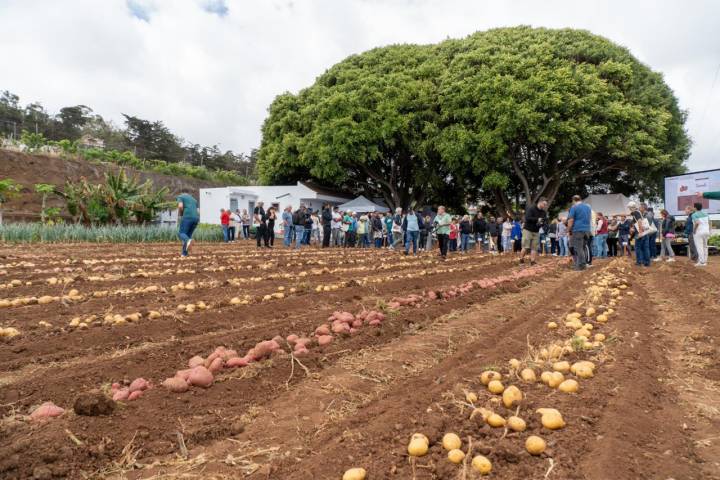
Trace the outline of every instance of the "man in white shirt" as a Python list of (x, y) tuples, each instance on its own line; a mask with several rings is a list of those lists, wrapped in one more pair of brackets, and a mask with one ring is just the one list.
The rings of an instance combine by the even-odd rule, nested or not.
[(336, 206), (333, 210), (331, 224), (331, 241), (333, 246), (339, 247), (343, 246), (344, 234), (341, 229), (342, 225), (342, 214)]

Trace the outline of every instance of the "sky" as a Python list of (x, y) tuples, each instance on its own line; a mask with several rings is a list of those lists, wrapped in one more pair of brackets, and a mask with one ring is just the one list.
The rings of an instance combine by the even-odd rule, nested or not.
[(350, 55), (379, 46), (397, 43), (434, 43), (447, 38), (461, 38), (481, 29), (519, 25), (583, 28), (606, 37), (630, 49), (637, 58), (663, 74), (689, 116), (686, 126), (694, 144), (688, 166), (691, 171), (720, 167), (720, 2), (715, 0), (583, 0), (95, 0), (0, 0), (0, 50), (2, 54), (0, 89), (19, 94), (22, 105), (38, 100), (52, 113), (67, 105), (85, 104), (107, 119), (121, 123), (121, 112), (165, 123), (172, 131), (189, 141), (247, 153), (260, 145), (260, 129), (270, 103), (280, 92), (295, 92), (312, 84), (327, 68)]

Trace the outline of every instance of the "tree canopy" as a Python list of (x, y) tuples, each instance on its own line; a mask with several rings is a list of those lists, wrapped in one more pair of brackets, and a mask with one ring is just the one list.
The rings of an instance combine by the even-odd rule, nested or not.
[(677, 100), (660, 75), (638, 61), (626, 49), (586, 31), (517, 27), (479, 32), (463, 39), (445, 41), (435, 45), (393, 45), (354, 55), (330, 68), (310, 87), (294, 95), (287, 92), (274, 99), (265, 122), (258, 163), (261, 182), (291, 181), (307, 177), (383, 198), (393, 207), (434, 202), (456, 205), (483, 198), (496, 205), (500, 211), (510, 210), (513, 198), (533, 202), (542, 196), (563, 201), (571, 194), (595, 191), (638, 192), (649, 197), (658, 193), (663, 176), (682, 173), (690, 144), (684, 128), (685, 114), (679, 109)]

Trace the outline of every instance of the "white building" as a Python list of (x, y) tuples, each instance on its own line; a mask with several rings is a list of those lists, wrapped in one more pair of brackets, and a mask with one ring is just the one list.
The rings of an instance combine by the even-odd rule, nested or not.
[[(323, 204), (339, 205), (352, 199), (353, 197), (305, 182), (304, 184), (298, 181), (296, 185), (272, 186), (235, 186), (200, 189), (199, 199), (200, 223), (220, 224), (220, 209), (240, 210), (241, 214), (245, 209), (251, 215), (258, 202), (262, 201), (266, 210), (272, 206), (276, 207), (279, 218), (284, 208), (289, 205), (295, 210), (302, 204), (314, 211), (320, 211)], [(276, 229), (280, 230), (280, 222), (276, 221)]]

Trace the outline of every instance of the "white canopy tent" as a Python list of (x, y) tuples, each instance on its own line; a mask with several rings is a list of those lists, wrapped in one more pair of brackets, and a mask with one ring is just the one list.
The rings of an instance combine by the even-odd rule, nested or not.
[[(590, 205), (594, 212), (602, 212), (605, 216), (626, 215), (630, 214), (627, 206), (630, 201), (629, 198), (622, 194), (592, 194), (583, 200), (586, 204)], [(568, 210), (564, 210), (558, 215), (561, 217), (567, 217)]]
[(350, 211), (359, 213), (378, 212), (382, 213), (390, 211), (388, 208), (377, 204), (362, 195), (344, 204), (338, 205), (338, 209), (342, 211)]

